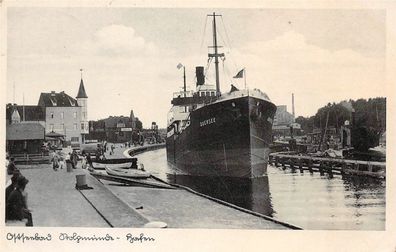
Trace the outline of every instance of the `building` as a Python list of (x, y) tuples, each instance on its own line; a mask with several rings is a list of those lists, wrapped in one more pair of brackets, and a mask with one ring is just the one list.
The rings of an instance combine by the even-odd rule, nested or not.
[(54, 132), (65, 136), (65, 140), (67, 144), (76, 145), (81, 144), (81, 109), (78, 105), (77, 100), (76, 100), (63, 92), (57, 93), (54, 90), (49, 93), (41, 93), (38, 105), (45, 107), (45, 127), (46, 133)]
[(30, 122), (30, 124), (25, 124), (25, 127), (33, 126), (39, 123), (45, 128), (44, 136), (60, 145), (72, 145), (72, 147), (78, 147), (80, 144), (85, 142), (86, 135), (89, 135), (89, 129), (87, 109), (87, 101), (88, 97), (86, 93), (82, 77), (81, 79), (76, 99), (70, 96), (63, 91), (59, 93), (52, 91), (49, 93), (41, 93), (39, 98), (38, 105), (25, 105), (21, 106), (16, 104), (6, 104), (6, 119), (7, 131), (9, 125), (13, 124)]
[(26, 106), (22, 106), (15, 104), (10, 104), (10, 103), (6, 105), (6, 124), (10, 124), (12, 123), (24, 121), (34, 122), (38, 122), (45, 126), (45, 109), (44, 107), (31, 105)]
[(34, 154), (41, 153), (41, 148), (44, 142), (45, 138), (45, 128), (41, 123), (37, 122), (15, 122), (10, 124), (6, 128), (6, 147), (7, 151), (11, 154)]
[(287, 106), (285, 105), (279, 105), (278, 107), (277, 105), (276, 115), (275, 113), (273, 125), (289, 125), (294, 122), (294, 118), (292, 114), (287, 111)]
[(287, 106), (285, 105), (279, 105), (281, 106), (277, 106), (277, 110), (274, 117), (273, 125), (272, 130), (273, 130), (273, 134), (276, 138), (290, 136), (293, 128), (293, 135), (299, 135), (301, 131), (301, 125), (297, 123), (295, 123), (295, 119), (293, 114), (289, 113), (287, 110)]
[(66, 145), (72, 145), (72, 147), (76, 147), (85, 142), (85, 136), (89, 133), (89, 129), (87, 115), (87, 97), (82, 78), (81, 80), (78, 93), (76, 99), (73, 98), (63, 91), (59, 93), (52, 91), (49, 93), (41, 93), (39, 100), (38, 105), (45, 108), (45, 128), (46, 134), (53, 132), (63, 135)]
[(142, 125), (138, 118), (134, 116), (133, 110), (131, 110), (129, 117), (125, 116), (111, 116), (107, 118), (96, 121), (89, 121), (89, 126), (90, 130), (87, 139), (92, 140), (113, 142), (116, 143), (122, 143), (126, 142), (133, 141), (133, 136), (137, 136), (142, 129)]
[(133, 126), (131, 117), (121, 116), (110, 116), (110, 117), (96, 121), (89, 121), (90, 126), (90, 130), (89, 139), (93, 140), (113, 142), (114, 143), (121, 143), (131, 141), (132, 137)]

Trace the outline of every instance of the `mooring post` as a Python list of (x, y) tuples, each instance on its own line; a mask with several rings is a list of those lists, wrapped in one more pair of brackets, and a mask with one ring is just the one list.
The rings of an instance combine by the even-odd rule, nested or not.
[(278, 167), (279, 159), (279, 158), (276, 154), (275, 159), (275, 163), (274, 161), (275, 167)]
[(324, 175), (324, 170), (323, 172), (324, 165), (324, 161), (320, 161), (319, 168), (320, 175)]
[(285, 170), (286, 169), (285, 158), (281, 158), (282, 169)]
[(345, 172), (347, 165), (345, 161), (343, 161), (341, 165), (341, 175), (344, 175), (345, 173)]
[(298, 162), (299, 168), (301, 173), (303, 173), (303, 161), (300, 157), (298, 160)]
[(308, 161), (308, 168), (310, 173), (313, 173), (312, 167), (313, 165), (313, 161), (311, 157)]
[(329, 160), (327, 167), (327, 171), (329, 175), (330, 178), (333, 178), (333, 163), (330, 161)]
[(289, 160), (290, 167), (292, 170), (292, 171), (296, 170), (294, 168), (294, 160), (295, 159), (291, 158)]

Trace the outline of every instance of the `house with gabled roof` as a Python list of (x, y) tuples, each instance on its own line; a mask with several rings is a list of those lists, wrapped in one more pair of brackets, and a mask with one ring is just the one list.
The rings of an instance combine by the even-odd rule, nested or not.
[(38, 105), (45, 108), (45, 127), (46, 135), (53, 132), (55, 133), (62, 134), (67, 144), (70, 143), (72, 147), (76, 147), (80, 144), (85, 142), (85, 137), (89, 132), (87, 113), (87, 96), (83, 82), (82, 77), (76, 99), (67, 94), (63, 91), (58, 93), (54, 91), (47, 93), (41, 93), (39, 98)]

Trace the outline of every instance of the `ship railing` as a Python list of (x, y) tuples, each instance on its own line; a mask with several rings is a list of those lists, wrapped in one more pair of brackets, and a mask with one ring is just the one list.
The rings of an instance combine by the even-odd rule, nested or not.
[(193, 97), (194, 91), (193, 91), (189, 90), (191, 91), (187, 91), (183, 92), (185, 91), (174, 92), (173, 94), (173, 98), (178, 98), (189, 97)]

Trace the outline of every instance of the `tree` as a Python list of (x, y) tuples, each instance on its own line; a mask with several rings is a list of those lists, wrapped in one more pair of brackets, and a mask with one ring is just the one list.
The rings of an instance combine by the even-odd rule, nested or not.
[(300, 124), (302, 129), (307, 133), (312, 132), (315, 127), (324, 130), (327, 116), (329, 113), (328, 126), (334, 126), (338, 130), (340, 126), (344, 124), (346, 120), (350, 121), (352, 124), (352, 145), (357, 149), (363, 151), (368, 149), (377, 145), (381, 134), (386, 131), (386, 98), (382, 97), (377, 98), (363, 99), (344, 101), (337, 103), (329, 103), (325, 106), (318, 109), (317, 113), (313, 116), (309, 117), (297, 117), (296, 122)]
[(143, 125), (141, 121), (140, 121), (138, 117), (136, 117), (136, 128), (138, 131), (142, 131), (143, 127)]

